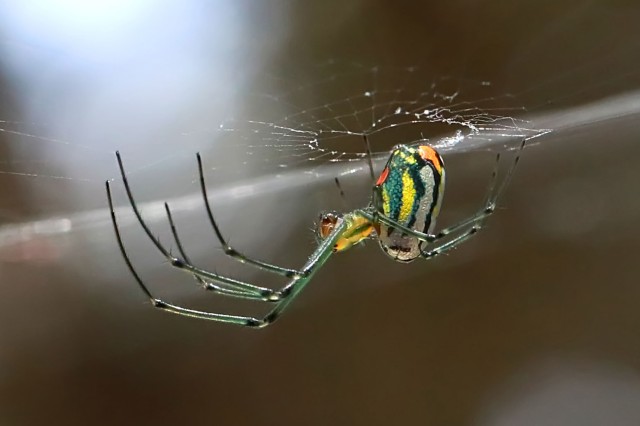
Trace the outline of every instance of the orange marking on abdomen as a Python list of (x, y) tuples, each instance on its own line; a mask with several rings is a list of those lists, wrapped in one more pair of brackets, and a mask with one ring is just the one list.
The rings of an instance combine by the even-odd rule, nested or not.
[(435, 166), (438, 173), (442, 173), (442, 165), (440, 157), (436, 151), (432, 148), (428, 146), (419, 146), (418, 150), (421, 157), (425, 160), (431, 162)]
[(387, 167), (383, 170), (376, 183), (376, 186), (378, 186), (382, 184), (387, 179), (389, 172), (389, 168)]

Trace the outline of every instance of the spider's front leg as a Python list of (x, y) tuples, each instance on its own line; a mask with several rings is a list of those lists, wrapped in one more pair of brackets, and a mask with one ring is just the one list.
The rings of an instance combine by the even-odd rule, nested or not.
[[(192, 274), (209, 290), (230, 296), (263, 301), (277, 301), (282, 297), (273, 290), (263, 287), (256, 286), (248, 283), (195, 267), (185, 258), (183, 249), (179, 250), (183, 255), (182, 259), (173, 256), (153, 234), (149, 226), (144, 220), (135, 200), (125, 172), (121, 156), (117, 151), (116, 156), (126, 194), (137, 221), (153, 244), (172, 266)], [(270, 268), (265, 268), (266, 263), (258, 261), (246, 262), (256, 266), (283, 275), (290, 277), (299, 275), (299, 271), (268, 265)], [(176, 232), (168, 205), (165, 202), (165, 206), (173, 234), (180, 249), (181, 244)], [(111, 199), (110, 188), (107, 181), (107, 192), (110, 201)], [(113, 217), (113, 207), (111, 202), (110, 205)], [(203, 195), (207, 193), (203, 185)], [(210, 221), (214, 217), (210, 215)], [(200, 172), (202, 172), (200, 161)], [(212, 284), (214, 282), (222, 285)]]
[[(239, 298), (252, 300), (256, 300), (274, 302), (281, 298), (277, 292), (266, 288), (257, 287), (247, 283), (242, 283), (242, 285), (233, 285), (228, 283), (224, 286), (215, 283), (219, 280), (206, 280), (197, 273), (192, 273), (194, 278), (204, 289), (217, 294)], [(192, 263), (188, 256), (180, 239), (168, 203), (165, 203), (165, 209), (171, 230), (173, 236), (180, 254), (185, 263), (191, 265)], [(176, 260), (171, 264), (176, 265)], [(181, 269), (185, 269), (183, 265)]]
[(197, 160), (201, 192), (204, 202), (208, 219), (213, 229), (216, 236), (222, 247), (225, 254), (226, 255), (242, 263), (248, 264), (266, 271), (284, 276), (288, 278), (292, 278), (301, 274), (298, 270), (273, 265), (260, 260), (254, 259), (247, 256), (232, 247), (224, 237), (214, 217), (207, 193), (207, 191), (203, 168), (202, 159), (198, 152)]
[[(186, 308), (166, 302), (154, 296), (135, 269), (125, 248), (115, 214), (109, 182), (107, 180), (106, 185), (107, 196), (113, 226), (119, 248), (129, 270), (140, 288), (152, 303), (155, 308), (183, 316), (243, 326), (253, 328), (262, 328), (274, 322), (310, 281), (314, 274), (329, 258), (333, 252), (337, 241), (341, 238), (346, 226), (345, 222), (338, 223), (330, 234), (317, 248), (297, 275), (292, 278), (281, 290), (275, 292), (269, 289), (264, 289), (278, 295), (277, 304), (268, 314), (261, 318), (223, 314), (196, 310)], [(140, 223), (158, 249), (171, 260), (173, 266), (183, 268), (198, 277), (215, 281), (234, 287), (235, 289), (223, 288), (224, 294), (232, 296), (262, 300), (254, 294), (252, 289), (258, 289), (262, 292), (262, 288), (227, 277), (194, 268), (183, 261), (170, 255), (157, 239), (153, 237), (150, 230), (141, 217), (134, 204), (134, 211), (138, 217)], [(173, 225), (170, 211), (167, 209), (171, 224)], [(174, 236), (177, 237), (174, 225), (173, 227)], [(179, 249), (184, 256), (183, 248)]]

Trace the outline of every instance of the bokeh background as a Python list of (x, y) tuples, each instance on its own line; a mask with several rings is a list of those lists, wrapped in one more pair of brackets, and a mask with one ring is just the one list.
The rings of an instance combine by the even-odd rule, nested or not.
[[(640, 290), (639, 167), (640, 106), (639, 37), (640, 4), (630, 1), (452, 1), (441, 4), (398, 2), (187, 1), (182, 3), (42, 1), (0, 2), (0, 425), (179, 424), (254, 425), (258, 424), (601, 425), (640, 425)], [(364, 164), (341, 162), (325, 165), (295, 160), (291, 151), (250, 148), (214, 136), (218, 124), (227, 118), (248, 119), (278, 114), (246, 95), (257, 92), (287, 93), (298, 85), (338, 75), (346, 99), (358, 83), (341, 74), (324, 75), (320, 64), (330, 62), (384, 67), (419, 66), (426, 76), (451, 76), (454, 81), (488, 81), (496, 101), (527, 108), (510, 114), (529, 119), (532, 127), (554, 129), (527, 146), (514, 179), (486, 230), (446, 257), (401, 266), (385, 258), (374, 242), (333, 258), (278, 323), (260, 332), (178, 317), (153, 310), (125, 268), (113, 236), (104, 193), (104, 180), (117, 178), (113, 151), (121, 149), (146, 217), (163, 240), (169, 242), (161, 201), (171, 200), (186, 248), (199, 265), (268, 286), (280, 281), (222, 258), (198, 197), (194, 152), (202, 152), (218, 219), (234, 245), (244, 252), (288, 267), (302, 264), (315, 245), (309, 229), (319, 211), (364, 205), (368, 195), (368, 172)], [(118, 179), (113, 183), (127, 245), (141, 274), (161, 298), (199, 309), (252, 312), (261, 307), (226, 301), (200, 290), (190, 278), (171, 269), (134, 224)], [(494, 157), (488, 148), (469, 150), (463, 145), (445, 152), (449, 182), (441, 224), (451, 224), (480, 205)], [(305, 89), (312, 105), (327, 102), (327, 93)], [(342, 173), (346, 199), (341, 199), (332, 179)], [(376, 140), (376, 152), (403, 141)], [(349, 150), (363, 149), (346, 140)]]

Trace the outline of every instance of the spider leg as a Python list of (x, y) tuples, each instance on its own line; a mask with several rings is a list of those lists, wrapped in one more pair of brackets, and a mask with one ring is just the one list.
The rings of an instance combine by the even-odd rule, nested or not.
[(106, 184), (111, 216), (119, 248), (127, 266), (140, 288), (145, 294), (151, 302), (153, 306), (161, 310), (185, 316), (222, 322), (243, 325), (259, 321), (255, 318), (229, 315), (205, 312), (183, 308), (172, 304), (167, 303), (153, 296), (149, 289), (144, 283), (134, 267), (124, 246), (117, 223), (115, 212), (113, 206), (111, 194), (108, 180)]
[(117, 222), (108, 180), (106, 187), (112, 221), (119, 248), (127, 266), (142, 291), (157, 309), (188, 317), (238, 325), (254, 328), (262, 328), (274, 322), (293, 300), (304, 288), (308, 284), (315, 273), (329, 258), (333, 252), (334, 245), (346, 227), (346, 223), (341, 223), (336, 226), (329, 237), (323, 241), (309, 258), (302, 270), (302, 274), (295, 277), (278, 292), (283, 296), (277, 304), (268, 314), (261, 318), (231, 315), (194, 310), (167, 303), (157, 298), (152, 294), (135, 269), (124, 246)]
[(519, 161), (522, 150), (527, 140), (523, 139), (518, 149), (518, 151), (501, 183), (498, 186), (498, 174), (501, 157), (499, 152), (496, 157), (496, 161), (491, 180), (488, 189), (484, 205), (476, 214), (454, 225), (444, 229), (435, 235), (437, 240), (453, 232), (455, 232), (470, 225), (475, 225), (481, 227), (486, 219), (494, 212), (499, 199), (512, 179), (513, 174)]
[[(263, 295), (259, 287), (255, 287), (255, 290), (245, 287), (239, 287), (231, 285), (227, 288), (205, 280), (199, 276), (194, 274), (195, 280), (202, 285), (204, 289), (218, 294), (241, 298), (268, 301), (274, 301)], [(165, 203), (165, 208), (172, 233), (181, 256), (187, 264), (192, 264), (192, 263), (186, 253), (179, 237), (177, 231), (168, 203)]]
[(455, 247), (470, 238), (482, 228), (486, 220), (495, 210), (498, 200), (509, 184), (519, 160), (521, 153), (527, 139), (524, 139), (520, 145), (519, 149), (506, 174), (499, 185), (497, 179), (501, 157), (499, 153), (496, 157), (496, 162), (488, 189), (486, 199), (482, 208), (473, 215), (450, 227), (444, 229), (436, 235), (436, 241), (440, 241), (445, 237), (453, 233), (463, 231), (460, 235), (429, 250), (422, 250), (422, 257), (429, 258), (441, 254)]
[(406, 234), (412, 236), (421, 241), (428, 242), (436, 241), (438, 237), (434, 235), (420, 232), (407, 227), (399, 223), (378, 211), (370, 211), (359, 209), (354, 212), (364, 217), (373, 223), (381, 222), (389, 226), (400, 230)]
[[(249, 292), (258, 291), (263, 298), (270, 300), (278, 300), (282, 297), (275, 291), (268, 288), (255, 286), (242, 281), (227, 277), (198, 268), (171, 254), (152, 233), (150, 228), (143, 219), (141, 214), (134, 199), (125, 173), (124, 168), (120, 154), (117, 151), (116, 154), (124, 186), (132, 209), (136, 217), (138, 222), (157, 249), (170, 262), (172, 266), (198, 276), (204, 279), (226, 284), (236, 288), (245, 289)], [(107, 181), (107, 191), (110, 198), (110, 188)]]
[(422, 250), (421, 253), (422, 257), (428, 259), (444, 253), (454, 248), (465, 241), (470, 238), (481, 229), (479, 226), (472, 226), (456, 237), (446, 242), (436, 245), (436, 247), (429, 250)]
[(207, 194), (206, 186), (203, 169), (202, 160), (200, 155), (198, 152), (197, 157), (200, 185), (209, 221), (223, 249), (225, 254), (233, 258), (242, 263), (249, 264), (261, 269), (290, 278), (301, 274), (300, 271), (281, 267), (258, 260), (252, 259), (234, 249), (223, 236), (221, 231), (214, 218)]
[(334, 252), (334, 248), (338, 240), (347, 228), (347, 221), (343, 221), (336, 225), (329, 236), (324, 240), (321, 243), (311, 255), (301, 270), (302, 275), (294, 278), (279, 291), (283, 298), (277, 304), (272, 310), (257, 323), (249, 325), (255, 327), (263, 327), (268, 325), (277, 319), (288, 306), (306, 286), (310, 281), (317, 270), (322, 267)]

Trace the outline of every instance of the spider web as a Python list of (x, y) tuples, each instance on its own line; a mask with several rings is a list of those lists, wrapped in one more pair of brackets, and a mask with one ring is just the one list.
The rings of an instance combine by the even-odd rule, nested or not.
[[(364, 135), (368, 139), (375, 162), (386, 158), (389, 149), (397, 144), (428, 143), (444, 153), (516, 147), (522, 138), (530, 140), (545, 134), (556, 125), (536, 126), (529, 120), (533, 112), (580, 104), (600, 98), (618, 86), (625, 89), (638, 75), (637, 70), (618, 73), (585, 85), (584, 80), (607, 66), (627, 70), (614, 62), (628, 57), (629, 48), (619, 48), (603, 58), (565, 70), (526, 86), (497, 84), (490, 80), (467, 78), (460, 71), (442, 75), (425, 66), (399, 66), (373, 65), (333, 60), (311, 67), (276, 67), (273, 71), (245, 78), (233, 77), (222, 84), (231, 88), (201, 109), (185, 102), (188, 118), (169, 127), (164, 122), (129, 111), (113, 116), (113, 104), (87, 120), (68, 110), (59, 118), (48, 105), (37, 114), (23, 114), (34, 117), (32, 122), (13, 118), (22, 116), (8, 107), (0, 118), (0, 133), (12, 153), (0, 162), (0, 176), (10, 177), (15, 182), (35, 187), (41, 216), (71, 208), (75, 211), (104, 207), (104, 194), (96, 189), (107, 179), (116, 178), (113, 151), (125, 148), (129, 173), (162, 179), (145, 193), (150, 199), (168, 199), (173, 194), (196, 191), (194, 153), (202, 152), (206, 167), (205, 173), (219, 185), (242, 185), (243, 179), (282, 174), (287, 170), (300, 170), (313, 174), (323, 165), (334, 164), (333, 177), (361, 172), (367, 168)], [(70, 193), (75, 190), (73, 205), (55, 194), (61, 192)], [(8, 212), (16, 208), (10, 206), (1, 209)]]
[(419, 67), (393, 67), (367, 66), (355, 63), (341, 64), (331, 61), (313, 70), (321, 77), (310, 83), (291, 83), (296, 77), (281, 78), (273, 77), (260, 84), (277, 87), (273, 92), (251, 92), (244, 103), (251, 106), (239, 113), (237, 117), (250, 117), (223, 120), (218, 129), (220, 144), (242, 144), (248, 155), (276, 163), (281, 168), (329, 163), (362, 162), (368, 155), (364, 139), (365, 135), (376, 158), (383, 158), (392, 146), (400, 143), (405, 144), (427, 143), (444, 152), (453, 150), (461, 151), (515, 139), (530, 139), (544, 134), (547, 130), (533, 128), (530, 122), (522, 118), (527, 109), (518, 103), (517, 98), (508, 94), (497, 95), (490, 81), (475, 81), (448, 76), (440, 77), (431, 75), (427, 69)]

